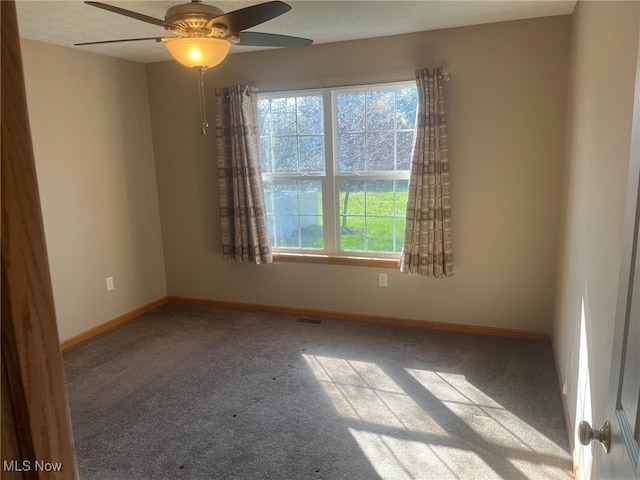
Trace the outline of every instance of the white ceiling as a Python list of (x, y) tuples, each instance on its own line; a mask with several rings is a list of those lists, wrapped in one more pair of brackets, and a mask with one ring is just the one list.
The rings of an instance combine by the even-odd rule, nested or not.
[[(317, 44), (439, 29), (572, 13), (577, 1), (532, 0), (490, 1), (479, 0), (413, 1), (388, 0), (384, 1), (314, 1), (299, 0), (287, 2), (293, 7), (291, 11), (250, 30), (311, 38)], [(55, 1), (17, 0), (17, 11), (21, 37), (71, 47), (74, 43), (129, 38), (161, 36), (165, 33), (162, 28), (83, 4), (82, 0)], [(84, 50), (145, 63), (170, 60), (170, 56), (164, 46), (153, 41), (143, 41), (115, 44), (75, 47)], [(169, 6), (187, 1), (115, 1), (103, 0), (107, 3), (162, 19)], [(205, 2), (216, 6), (227, 12), (259, 3), (260, 1), (214, 1)], [(231, 53), (251, 51), (259, 48), (234, 46)]]

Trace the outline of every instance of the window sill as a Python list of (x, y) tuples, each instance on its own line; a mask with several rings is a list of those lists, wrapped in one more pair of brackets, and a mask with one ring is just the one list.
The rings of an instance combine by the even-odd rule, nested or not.
[(354, 266), (360, 266), (398, 269), (398, 259), (390, 258), (363, 257), (314, 254), (278, 253), (274, 251), (273, 256), (273, 262), (313, 263), (318, 264), (343, 265)]

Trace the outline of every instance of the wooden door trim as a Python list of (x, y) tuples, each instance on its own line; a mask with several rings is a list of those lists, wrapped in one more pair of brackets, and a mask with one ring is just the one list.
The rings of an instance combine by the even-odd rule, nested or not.
[[(41, 211), (29, 125), (15, 5), (14, 0), (0, 2), (1, 24), (1, 198), (2, 228), (1, 251), (1, 283), (2, 406), (1, 411), (2, 479), (77, 479), (78, 475), (57, 329)], [(36, 462), (61, 464), (61, 470), (56, 472), (38, 470)]]
[[(627, 319), (631, 310), (633, 279), (637, 273), (636, 269), (637, 257), (640, 253), (637, 248), (640, 231), (640, 37), (639, 35), (634, 95), (633, 115), (631, 125), (631, 137), (627, 180), (627, 193), (624, 220), (623, 240), (613, 338), (607, 403), (605, 412), (607, 416), (612, 415), (609, 419), (612, 424), (613, 431), (620, 430), (624, 444), (620, 448), (626, 448), (630, 445), (628, 436), (631, 432), (626, 431), (618, 410), (619, 399), (617, 393), (612, 397), (612, 393), (618, 392), (623, 376), (622, 366), (623, 356), (623, 348), (627, 331)], [(601, 473), (605, 473), (603, 469), (612, 467), (614, 458), (620, 462), (624, 456), (631, 464), (633, 468), (637, 469), (638, 457), (635, 451), (635, 461), (627, 457), (625, 452), (617, 452), (611, 451), (600, 463)]]

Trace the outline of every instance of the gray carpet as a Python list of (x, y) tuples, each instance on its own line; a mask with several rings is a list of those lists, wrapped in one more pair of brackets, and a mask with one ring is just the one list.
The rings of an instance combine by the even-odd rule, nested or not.
[(319, 323), (300, 322), (296, 316), (168, 304), (64, 352), (64, 362), (81, 480), (194, 479), (568, 479), (573, 477), (552, 351), (548, 343), (442, 332), (327, 319)]

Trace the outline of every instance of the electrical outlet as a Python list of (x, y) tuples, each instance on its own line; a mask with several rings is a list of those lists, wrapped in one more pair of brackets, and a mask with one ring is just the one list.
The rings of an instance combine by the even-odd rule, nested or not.
[(111, 291), (114, 290), (114, 282), (113, 277), (107, 277), (106, 279), (106, 283), (107, 291)]
[(379, 273), (379, 287), (387, 288), (387, 274), (385, 274), (381, 273), (380, 275)]

